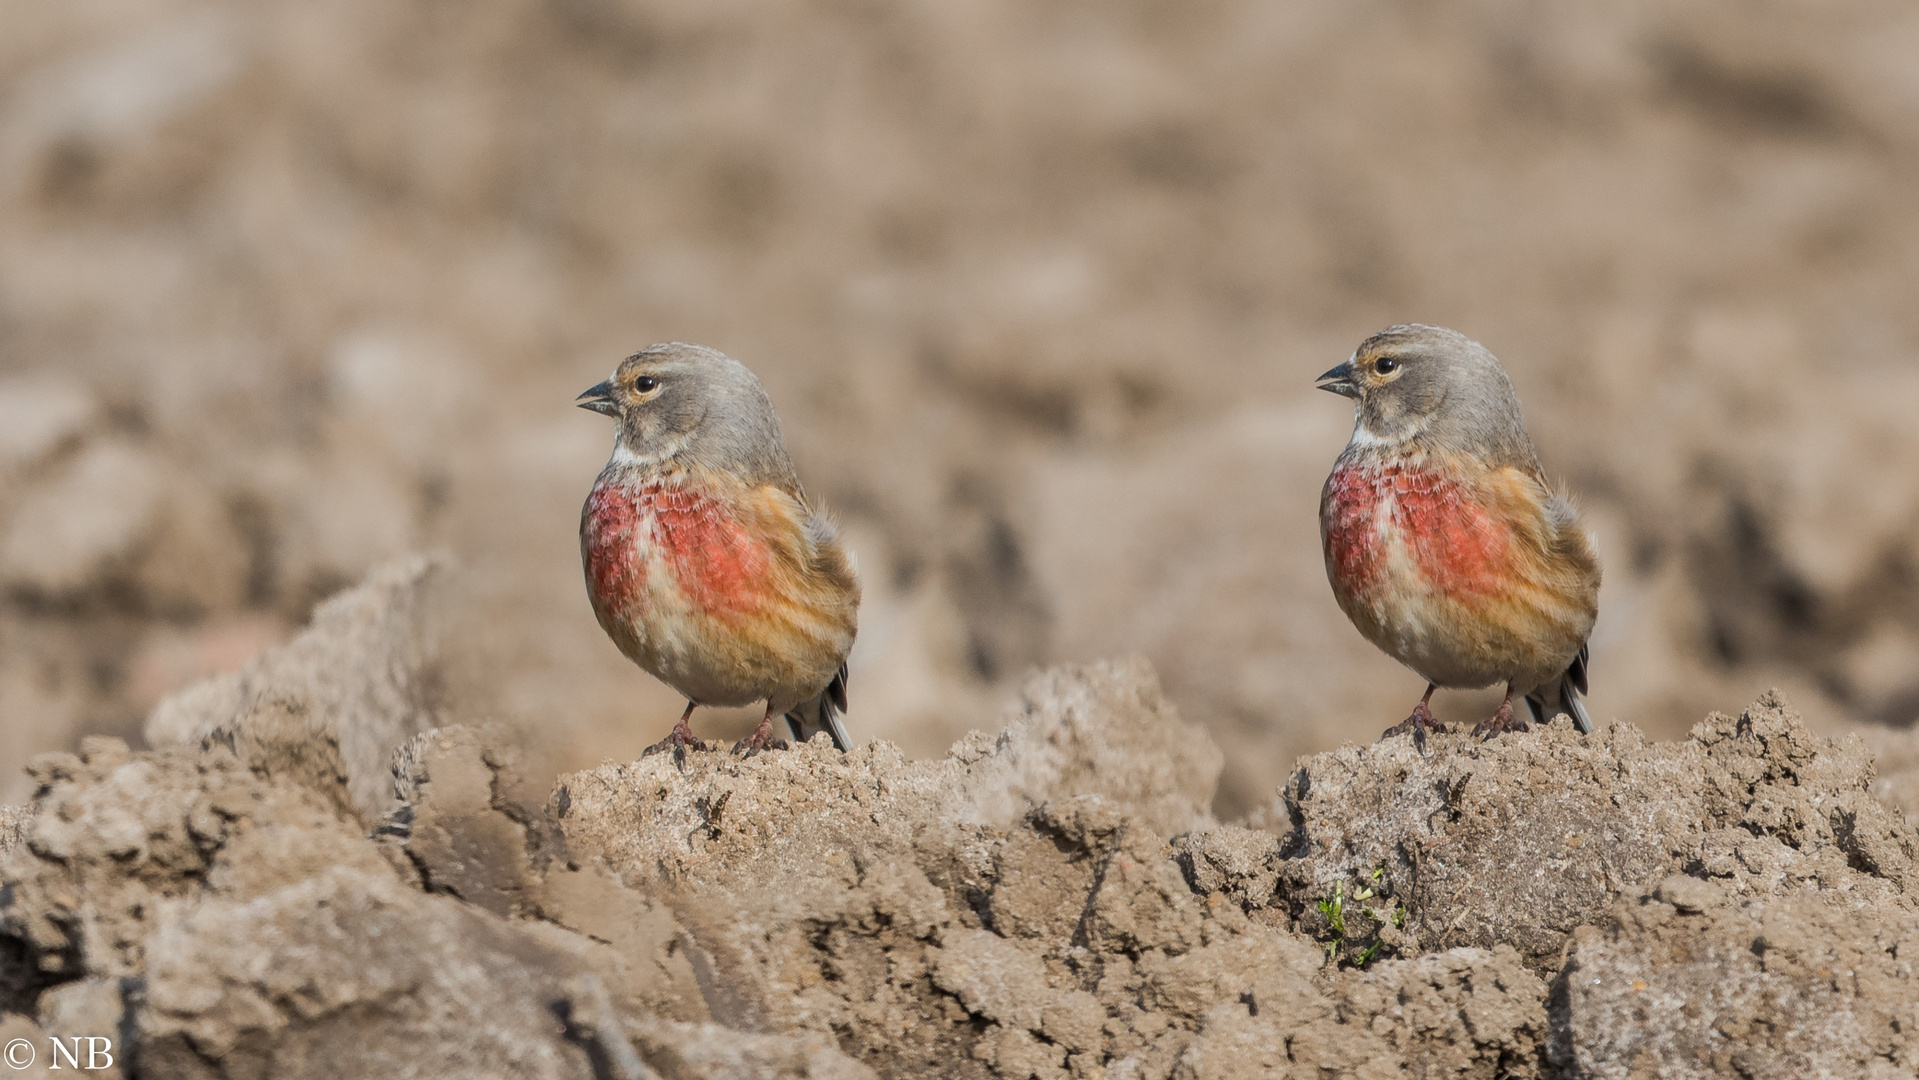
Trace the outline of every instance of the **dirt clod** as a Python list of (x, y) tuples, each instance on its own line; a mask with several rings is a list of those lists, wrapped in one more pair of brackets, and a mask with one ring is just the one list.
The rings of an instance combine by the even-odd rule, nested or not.
[(1648, 1074), (1677, 1078), (1728, 1076), (1909, 1076), (1919, 1070), (1919, 1044), (1911, 1028), (1912, 1003), (1919, 995), (1910, 957), (1919, 946), (1919, 918), (1907, 904), (1863, 908), (1843, 897), (1817, 891), (1741, 901), (1733, 892), (1693, 878), (1676, 878), (1627, 896), (1598, 925), (1580, 928), (1563, 974), (1564, 1006), (1551, 1058), (1573, 1077), (1614, 1078)]
[[(1634, 728), (1618, 725), (1586, 738), (1562, 721), (1524, 736), (1482, 741), (1458, 734), (1432, 736), (1427, 755), (1402, 738), (1320, 755), (1304, 761), (1265, 820), (1293, 822), (1276, 892), (1289, 913), (1311, 925), (1324, 923), (1316, 903), (1343, 886), (1349, 893), (1366, 882), (1406, 912), (1404, 931), (1423, 949), (1510, 944), (1543, 976), (1559, 969), (1572, 930), (1602, 918), (1621, 891), (1680, 875), (1721, 878), (1745, 894), (1841, 887), (1876, 902), (1911, 905), (1915, 835), (1899, 815), (1870, 796), (1871, 758), (1856, 741), (1840, 746), (1812, 734), (1778, 695), (1767, 695), (1737, 718), (1715, 713), (1681, 743), (1646, 743)], [(1700, 885), (1674, 881), (1674, 895), (1692, 896)]]
[(157, 747), (208, 739), (226, 743), (245, 763), (269, 773), (288, 773), (324, 794), (336, 790), (335, 774), (343, 771), (351, 804), (372, 821), (391, 806), (388, 758), (398, 743), (438, 722), (440, 678), (433, 591), (448, 571), (443, 557), (412, 555), (379, 568), (364, 583), (329, 600), (315, 611), (311, 626), (294, 640), (266, 651), (236, 672), (204, 679), (162, 702), (147, 720), (145, 737)]

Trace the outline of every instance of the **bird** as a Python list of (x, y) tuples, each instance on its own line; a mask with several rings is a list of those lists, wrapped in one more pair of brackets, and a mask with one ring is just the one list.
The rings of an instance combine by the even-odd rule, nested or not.
[(1594, 540), (1580, 523), (1577, 508), (1542, 472), (1510, 378), (1489, 349), (1455, 330), (1421, 324), (1390, 326), (1363, 341), (1349, 359), (1318, 377), (1318, 388), (1355, 400), (1355, 425), (1321, 492), (1320, 525), (1326, 569), (1337, 603), (1364, 637), (1426, 680), (1426, 692), (1408, 719), (1388, 729), (1381, 738), (1410, 733), (1423, 751), (1427, 729), (1441, 731), (1428, 706), (1436, 688), (1478, 688), (1505, 683), (1505, 698), (1493, 715), (1473, 730), (1485, 737), (1529, 728), (1513, 711), (1513, 697), (1523, 696), (1536, 723), (1567, 712), (1581, 733), (1594, 729), (1580, 696), (1588, 692), (1588, 641), (1596, 618), (1601, 569)]
[(614, 448), (585, 501), (579, 527), (587, 592), (598, 623), (625, 656), (686, 698), (687, 707), (669, 734), (642, 754), (670, 751), (683, 769), (687, 751), (708, 749), (689, 727), (698, 706), (736, 707), (765, 702), (765, 713), (755, 731), (732, 749), (747, 756), (790, 746), (773, 733), (773, 717), (782, 715), (795, 741), (824, 730), (842, 752), (853, 747), (844, 724), (848, 655), (856, 636), (860, 589), (855, 567), (833, 521), (807, 498), (785, 447), (771, 397), (746, 365), (708, 346), (671, 342), (650, 346), (623, 359), (610, 377), (579, 394), (576, 405), (617, 420)]

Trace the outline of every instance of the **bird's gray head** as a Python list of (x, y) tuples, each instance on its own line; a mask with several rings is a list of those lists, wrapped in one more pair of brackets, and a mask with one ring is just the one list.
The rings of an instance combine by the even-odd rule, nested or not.
[(743, 364), (710, 347), (675, 342), (653, 345), (622, 360), (611, 377), (580, 394), (577, 405), (615, 418), (619, 424), (612, 464), (652, 467), (673, 460), (732, 471), (750, 482), (796, 485), (771, 400), (757, 378)]
[(1536, 456), (1523, 424), (1517, 396), (1504, 369), (1487, 348), (1455, 331), (1422, 323), (1390, 327), (1364, 340), (1349, 360), (1319, 376), (1317, 387), (1356, 400), (1355, 445), (1395, 446), (1414, 441), (1447, 451), (1471, 451), (1498, 461), (1530, 465)]

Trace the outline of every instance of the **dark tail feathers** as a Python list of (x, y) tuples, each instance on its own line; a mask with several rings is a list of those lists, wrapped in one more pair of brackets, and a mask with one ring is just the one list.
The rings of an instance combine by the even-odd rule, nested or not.
[(1561, 712), (1570, 715), (1579, 731), (1590, 734), (1593, 730), (1593, 723), (1580, 698), (1587, 690), (1588, 647), (1582, 644), (1578, 654), (1563, 675), (1546, 683), (1525, 695), (1535, 723), (1544, 723)]
[(847, 707), (847, 666), (842, 664), (835, 676), (818, 696), (797, 706), (785, 713), (784, 717), (795, 741), (803, 742), (819, 731), (826, 730), (839, 750), (848, 752), (852, 747), (852, 743), (841, 718)]

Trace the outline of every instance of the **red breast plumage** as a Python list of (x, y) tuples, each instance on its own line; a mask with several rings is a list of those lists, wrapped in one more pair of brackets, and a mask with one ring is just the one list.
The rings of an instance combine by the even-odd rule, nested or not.
[(642, 620), (654, 614), (655, 604), (647, 588), (663, 574), (687, 606), (710, 618), (731, 619), (763, 609), (768, 600), (766, 582), (771, 561), (770, 546), (747, 531), (725, 500), (688, 484), (684, 478), (649, 475), (628, 476), (617, 472), (596, 482), (585, 507), (585, 559), (596, 609), (604, 611), (601, 619)]
[(1430, 588), (1468, 604), (1497, 595), (1502, 588), (1512, 541), (1511, 530), (1490, 513), (1456, 470), (1429, 463), (1423, 455), (1358, 455), (1338, 461), (1326, 487), (1324, 532), (1329, 558), (1337, 563), (1336, 588), (1369, 602), (1387, 588), (1387, 562), (1403, 551)]
[(1428, 454), (1403, 455), (1365, 454), (1336, 466), (1322, 502), (1323, 532), (1331, 582), (1341, 607), (1366, 637), (1440, 686), (1473, 687), (1508, 681), (1525, 693), (1564, 670), (1591, 630), (1591, 614), (1567, 599), (1569, 591), (1539, 538), (1548, 510), (1537, 497), (1548, 493), (1517, 470), (1485, 470), (1470, 461), (1435, 462)]
[(589, 497), (582, 524), (582, 550), (596, 617), (625, 654), (700, 704), (731, 707), (766, 699), (783, 712), (830, 680), (850, 649), (852, 630), (834, 582), (809, 571), (805, 520), (797, 501), (774, 488), (748, 489), (728, 478), (701, 478), (682, 472), (633, 473), (616, 469), (603, 476)]

